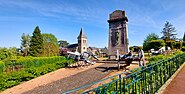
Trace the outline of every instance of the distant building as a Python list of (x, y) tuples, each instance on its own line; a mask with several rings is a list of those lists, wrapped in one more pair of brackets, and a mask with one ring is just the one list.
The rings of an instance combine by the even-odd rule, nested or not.
[(107, 47), (103, 48), (89, 47), (88, 46), (88, 50), (86, 51), (91, 52), (95, 55), (99, 57), (107, 57), (108, 55), (108, 51)]
[(63, 48), (60, 48), (60, 51), (62, 55), (68, 54), (67, 53), (67, 51), (76, 52), (82, 53), (86, 51), (87, 51), (87, 37), (84, 32), (82, 28), (81, 28), (79, 36), (77, 37), (78, 41), (78, 43), (72, 44), (70, 44)]
[(100, 48), (100, 57), (107, 57), (108, 55), (108, 48), (106, 47), (104, 48)]
[(91, 52), (94, 54), (98, 56), (99, 54), (99, 48), (93, 47), (88, 47), (88, 50), (86, 51)]

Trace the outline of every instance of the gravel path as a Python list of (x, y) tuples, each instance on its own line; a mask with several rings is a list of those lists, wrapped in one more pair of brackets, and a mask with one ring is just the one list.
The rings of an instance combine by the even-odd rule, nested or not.
[(76, 88), (80, 86), (88, 84), (101, 79), (108, 75), (112, 70), (117, 69), (117, 64), (104, 64), (99, 66), (98, 67), (87, 70), (76, 74), (69, 77), (64, 78), (53, 82), (45, 85), (44, 86), (40, 86), (31, 90), (28, 91), (22, 94), (60, 94), (62, 92)]
[(163, 94), (185, 94), (185, 65), (182, 69), (170, 83), (164, 91)]

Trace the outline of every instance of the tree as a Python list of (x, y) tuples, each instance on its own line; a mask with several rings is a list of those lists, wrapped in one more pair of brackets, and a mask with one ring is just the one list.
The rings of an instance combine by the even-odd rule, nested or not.
[(158, 40), (159, 38), (159, 36), (157, 34), (153, 33), (152, 33), (148, 35), (144, 41), (143, 46), (143, 50), (147, 51), (147, 50), (151, 49), (149, 45), (150, 45), (149, 42), (153, 40)]
[(43, 52), (43, 56), (54, 56), (59, 54), (59, 46), (57, 40), (57, 38), (52, 34), (42, 34), (43, 40), (43, 48), (44, 48)]
[(185, 33), (184, 31), (183, 42), (185, 42)]
[(62, 40), (61, 40), (59, 41), (58, 42), (58, 43), (60, 47), (64, 47), (70, 44), (66, 41)]
[(163, 29), (161, 33), (164, 35), (161, 37), (165, 42), (171, 40), (175, 40), (176, 38), (175, 34), (176, 35), (178, 35), (174, 32), (176, 32), (175, 27), (173, 27), (173, 25), (167, 21), (166, 22)]
[(36, 26), (35, 30), (34, 30), (32, 38), (31, 36), (30, 47), (29, 51), (30, 49), (30, 55), (33, 56), (40, 56), (43, 52), (43, 39), (41, 33), (41, 32), (38, 26)]
[(29, 52), (30, 42), (31, 38), (28, 33), (26, 36), (24, 32), (21, 37), (21, 50), (23, 54), (23, 56), (27, 56)]
[(17, 55), (17, 48), (13, 47), (11, 48), (0, 48), (0, 60), (4, 60), (4, 59), (13, 57)]

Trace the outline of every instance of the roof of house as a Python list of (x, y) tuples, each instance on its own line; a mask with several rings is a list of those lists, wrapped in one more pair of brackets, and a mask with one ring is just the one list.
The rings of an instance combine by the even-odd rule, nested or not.
[(74, 48), (78, 46), (78, 43), (74, 44), (71, 44), (66, 46), (65, 48)]
[(94, 47), (88, 47), (92, 50), (98, 50), (98, 48)]

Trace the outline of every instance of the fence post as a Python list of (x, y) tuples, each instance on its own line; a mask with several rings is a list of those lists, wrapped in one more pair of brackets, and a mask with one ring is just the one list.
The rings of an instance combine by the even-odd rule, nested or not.
[[(126, 84), (125, 79), (127, 78), (123, 78), (123, 90), (124, 94), (125, 94), (126, 90)], [(120, 94), (121, 94), (121, 93), (120, 92)]]
[(120, 94), (122, 94), (122, 80), (121, 82), (122, 78), (121, 74), (119, 74), (120, 85), (119, 83), (120, 87)]

